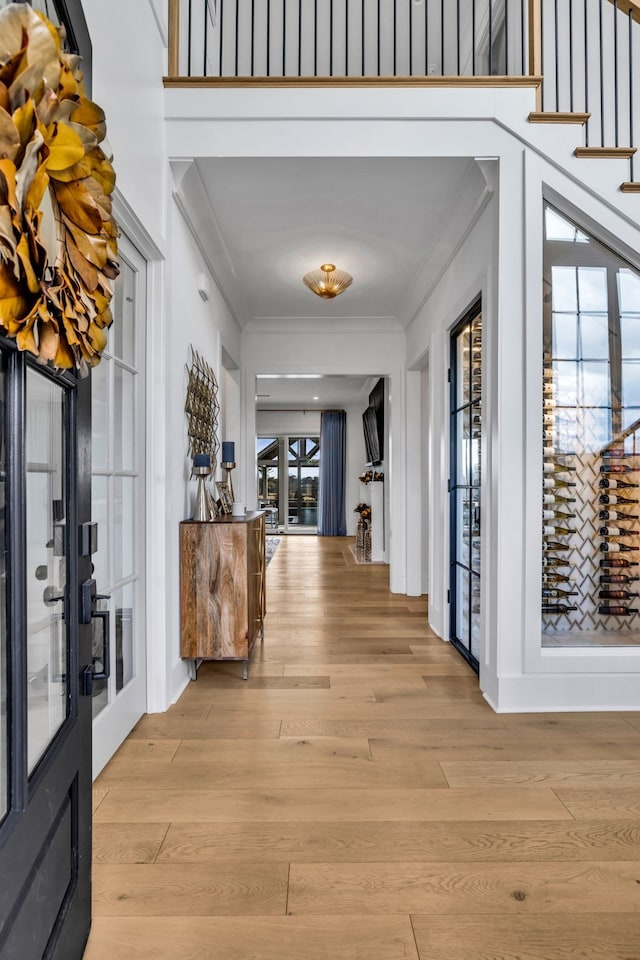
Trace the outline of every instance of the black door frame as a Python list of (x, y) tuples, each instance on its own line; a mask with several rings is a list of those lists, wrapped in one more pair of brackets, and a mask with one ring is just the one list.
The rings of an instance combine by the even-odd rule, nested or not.
[[(469, 575), (469, 628), (468, 647), (457, 634), (457, 590), (456, 569), (459, 564), (457, 560), (457, 538), (458, 528), (457, 493), (460, 488), (457, 483), (458, 473), (457, 450), (457, 420), (456, 413), (460, 409), (457, 405), (457, 340), (460, 330), (482, 313), (482, 297), (480, 295), (454, 325), (450, 334), (450, 363), (449, 370), (450, 392), (449, 417), (450, 427), (449, 532), (449, 588), (448, 593), (449, 603), (450, 641), (477, 674), (479, 671), (479, 661), (471, 652), (472, 596), (472, 578), (474, 574), (471, 566), (472, 544), (471, 529), (469, 537), (469, 547), (470, 557), (468, 569)], [(473, 350), (470, 337), (470, 364)], [(480, 393), (480, 401), (482, 404), (482, 387)], [(471, 399), (468, 405), (473, 409)], [(469, 474), (469, 488), (471, 479)]]
[[(91, 556), (81, 556), (80, 525), (90, 522), (91, 378), (79, 379), (74, 373), (53, 371), (17, 350), (15, 342), (0, 336), (5, 370), (6, 400), (5, 425), (7, 477), (6, 507), (7, 567), (7, 747), (7, 813), (0, 825), (0, 955), (8, 960), (74, 960), (81, 957), (89, 933), (91, 909), (91, 697), (82, 690), (83, 671), (92, 664), (91, 625), (80, 625), (80, 583), (91, 579)], [(64, 388), (66, 485), (65, 545), (68, 563), (64, 605), (68, 647), (67, 715), (30, 776), (28, 772), (28, 697), (26, 593), (26, 402), (27, 372), (30, 368)], [(36, 875), (47, 870), (47, 856), (64, 817), (68, 819), (71, 863), (67, 865), (70, 878), (43, 953), (31, 956), (28, 942), (20, 942), (20, 907), (30, 894)], [(63, 857), (63, 840), (57, 840), (59, 857)], [(32, 918), (35, 935), (38, 918)]]

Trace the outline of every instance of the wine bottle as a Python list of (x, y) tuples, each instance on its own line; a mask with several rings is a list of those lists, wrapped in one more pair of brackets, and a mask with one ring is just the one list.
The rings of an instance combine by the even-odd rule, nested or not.
[(607, 520), (628, 521), (640, 519), (640, 515), (627, 514), (619, 510), (601, 510), (599, 513), (599, 520)]
[(542, 614), (564, 614), (578, 609), (576, 605), (553, 604), (542, 604)]
[(550, 587), (542, 586), (542, 598), (561, 598), (578, 594), (578, 590), (566, 590), (556, 587)]
[(548, 474), (571, 472), (576, 472), (576, 467), (571, 465), (567, 465), (555, 462), (543, 462), (543, 473)]
[(618, 589), (609, 590), (605, 589), (606, 590), (600, 590), (599, 594), (599, 598), (604, 599), (626, 600), (640, 596), (640, 594), (627, 591), (626, 590)]
[(600, 583), (614, 583), (627, 584), (639, 581), (640, 577), (636, 576), (629, 576), (625, 574), (600, 574), (599, 579)]
[[(543, 482), (543, 489), (552, 489), (555, 487), (568, 488), (576, 486), (576, 482), (565, 480), (557, 476), (552, 477), (544, 477)], [(639, 502), (637, 501), (626, 501), (629, 502)]]
[(555, 552), (568, 552), (572, 549), (569, 545), (554, 541), (546, 541), (543, 546), (546, 551)]
[(640, 486), (639, 484), (629, 482), (614, 478), (603, 477), (599, 481), (599, 487), (605, 489), (613, 489), (636, 488)]
[(548, 520), (553, 520), (555, 519), (564, 520), (573, 518), (577, 517), (575, 513), (570, 513), (560, 510), (545, 509), (542, 513), (543, 519)]
[(569, 458), (577, 456), (574, 451), (565, 451), (558, 448), (551, 444), (545, 444), (543, 447), (543, 455), (545, 458), (556, 457)]
[(624, 504), (630, 504), (634, 505), (639, 503), (640, 501), (617, 495), (603, 494), (599, 498), (600, 503), (609, 505)]
[(575, 497), (567, 497), (556, 494), (551, 494), (545, 493), (543, 496), (543, 504), (548, 505), (552, 504), (565, 505), (577, 502)]
[(600, 473), (605, 474), (624, 474), (632, 472), (636, 472), (636, 466), (631, 464), (615, 463), (605, 463), (600, 466)]
[(542, 578), (543, 584), (554, 583), (569, 583), (573, 582), (569, 576), (565, 574), (549, 573), (543, 573)]
[(612, 616), (623, 616), (634, 615), (639, 612), (637, 609), (614, 605), (613, 606), (605, 605), (600, 605), (597, 610), (600, 614)]
[(632, 552), (637, 550), (638, 546), (631, 546), (616, 542), (604, 542), (600, 544), (600, 550), (606, 552)]
[(612, 556), (608, 556), (608, 557), (600, 559), (599, 564), (601, 568), (610, 568), (614, 567), (619, 568), (627, 568), (639, 565), (638, 561), (632, 561), (627, 558)]
[(554, 568), (567, 566), (569, 565), (568, 561), (564, 558), (549, 557), (543, 556), (542, 561), (543, 567), (550, 567)]
[(624, 450), (624, 447), (615, 447), (604, 450), (601, 455), (604, 458), (624, 458), (630, 455)]
[(547, 395), (543, 397), (543, 408), (548, 410), (549, 409), (555, 409), (555, 401), (553, 396)]
[(571, 536), (574, 532), (572, 529), (565, 525), (545, 524), (543, 527), (543, 534), (546, 536)]
[(637, 531), (612, 526), (602, 526), (599, 531), (600, 536), (607, 537), (614, 537), (635, 536)]

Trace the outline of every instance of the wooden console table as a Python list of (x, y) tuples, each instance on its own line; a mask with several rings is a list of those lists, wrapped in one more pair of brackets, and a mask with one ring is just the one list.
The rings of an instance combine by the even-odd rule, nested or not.
[(247, 679), (250, 652), (258, 634), (264, 639), (265, 594), (265, 515), (263, 511), (249, 512), (243, 517), (222, 516), (211, 522), (182, 521), (180, 528), (181, 656), (190, 660), (191, 677), (195, 680), (197, 660), (241, 660), (243, 664), (243, 679)]

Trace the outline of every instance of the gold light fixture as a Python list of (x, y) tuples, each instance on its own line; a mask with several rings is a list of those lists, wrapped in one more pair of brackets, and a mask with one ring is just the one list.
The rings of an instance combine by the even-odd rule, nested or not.
[(325, 263), (318, 269), (311, 271), (304, 275), (303, 280), (304, 284), (316, 294), (325, 299), (331, 299), (336, 297), (351, 285), (353, 277), (345, 271), (336, 269), (335, 264)]

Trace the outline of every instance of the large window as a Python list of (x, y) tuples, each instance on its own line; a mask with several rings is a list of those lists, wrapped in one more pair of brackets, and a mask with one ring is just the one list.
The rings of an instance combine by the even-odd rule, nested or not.
[(548, 205), (545, 210), (543, 386), (543, 547), (542, 606), (543, 639), (544, 645), (629, 644), (640, 642), (640, 607), (636, 585), (640, 574), (640, 528), (638, 524), (640, 481), (640, 275), (633, 267)]

